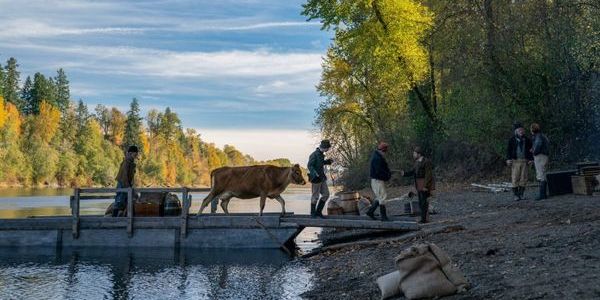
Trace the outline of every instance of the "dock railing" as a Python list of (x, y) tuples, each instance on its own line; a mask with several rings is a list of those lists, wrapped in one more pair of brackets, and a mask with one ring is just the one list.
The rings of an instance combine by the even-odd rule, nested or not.
[[(157, 192), (178, 193), (182, 193), (182, 205), (180, 229), (181, 237), (185, 238), (187, 234), (187, 225), (192, 199), (191, 193), (204, 192), (209, 192), (211, 188), (195, 188), (181, 187), (179, 188), (75, 188), (73, 196), (69, 198), (72, 216), (72, 230), (73, 238), (76, 239), (79, 237), (80, 217), (80, 204), (81, 200), (111, 199), (118, 193), (127, 193), (127, 232), (129, 237), (133, 237), (134, 210), (133, 192)], [(114, 195), (96, 195), (99, 194), (110, 194)], [(88, 195), (90, 194), (97, 194), (95, 195)]]

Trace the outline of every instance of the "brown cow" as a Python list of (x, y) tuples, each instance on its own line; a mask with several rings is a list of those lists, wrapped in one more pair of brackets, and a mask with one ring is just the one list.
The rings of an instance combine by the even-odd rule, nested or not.
[(220, 199), (223, 210), (228, 215), (227, 205), (232, 197), (243, 199), (248, 199), (260, 197), (260, 215), (262, 215), (266, 198), (275, 199), (281, 204), (282, 211), (282, 215), (285, 214), (285, 201), (280, 195), (287, 187), (291, 183), (304, 185), (306, 183), (299, 165), (297, 164), (292, 167), (279, 167), (267, 165), (263, 165), (242, 167), (224, 167), (216, 169), (211, 172), (211, 181), (212, 185), (210, 193), (203, 201), (198, 214), (199, 216), (209, 203), (216, 199)]

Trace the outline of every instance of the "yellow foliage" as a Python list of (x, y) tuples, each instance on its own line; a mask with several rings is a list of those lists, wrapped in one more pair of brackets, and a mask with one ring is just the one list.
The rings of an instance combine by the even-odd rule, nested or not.
[(60, 111), (55, 107), (47, 102), (43, 101), (40, 106), (40, 112), (36, 119), (36, 125), (35, 132), (40, 135), (43, 141), (48, 142), (53, 138), (57, 131), (59, 127), (60, 119)]
[(5, 123), (7, 131), (8, 131), (14, 134), (15, 134), (17, 138), (21, 133), (21, 129), (22, 119), (20, 114), (17, 108), (14, 104), (10, 103), (5, 103), (6, 116), (6, 120)]
[(2, 128), (6, 122), (7, 118), (7, 112), (5, 108), (4, 101), (3, 97), (0, 94), (0, 128)]
[(140, 133), (141, 150), (143, 155), (146, 156), (149, 154), (150, 150), (150, 145), (148, 136), (145, 133), (141, 132)]

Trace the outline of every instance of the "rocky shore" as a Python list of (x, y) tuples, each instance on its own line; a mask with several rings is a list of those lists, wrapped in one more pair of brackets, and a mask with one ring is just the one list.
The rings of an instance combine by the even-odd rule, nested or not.
[[(311, 269), (315, 276), (315, 282), (312, 290), (301, 295), (307, 299), (380, 299), (380, 294), (375, 281), (378, 277), (395, 270), (393, 259), (402, 250), (420, 240), (432, 242), (444, 249), (463, 272), (473, 287), (466, 293), (452, 296), (446, 299), (600, 299), (600, 196), (563, 195), (540, 201), (527, 200), (515, 202), (508, 193), (475, 193), (466, 188), (453, 188), (437, 193), (434, 205), (439, 214), (432, 215), (432, 223), (423, 227), (420, 233), (362, 238), (356, 243), (347, 243), (305, 258), (299, 258), (299, 262)], [(407, 190), (393, 189), (390, 193), (392, 197), (403, 194)], [(525, 195), (530, 199), (535, 198), (532, 189)]]

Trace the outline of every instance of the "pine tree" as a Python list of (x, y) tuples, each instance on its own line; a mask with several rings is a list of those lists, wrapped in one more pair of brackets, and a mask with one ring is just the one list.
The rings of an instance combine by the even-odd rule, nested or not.
[(20, 73), (17, 68), (19, 66), (15, 58), (12, 57), (7, 60), (6, 73), (4, 81), (4, 85), (3, 89), (5, 101), (15, 104), (16, 107), (21, 107), (20, 103), (19, 92), (19, 85)]
[(70, 97), (70, 93), (69, 82), (65, 73), (64, 70), (61, 68), (57, 70), (57, 76), (55, 77), (56, 97), (55, 101), (57, 106), (61, 112), (65, 112), (69, 105)]
[(28, 75), (21, 90), (21, 92), (22, 106), (18, 108), (23, 114), (28, 115), (33, 113), (32, 93), (33, 85), (30, 75), (29, 77)]
[[(140, 134), (142, 125), (141, 121), (139, 104), (137, 99), (134, 97), (130, 105), (130, 109), (127, 113), (127, 116), (125, 128), (124, 138), (122, 146), (125, 150), (130, 146), (135, 145), (141, 148), (142, 144), (141, 143)], [(140, 152), (143, 152), (143, 149), (140, 149)]]
[(54, 81), (52, 78), (47, 79), (43, 74), (38, 72), (34, 74), (33, 84), (33, 88), (31, 90), (31, 98), (29, 107), (32, 114), (38, 114), (39, 112), (41, 102), (45, 101), (46, 102), (56, 107), (57, 107), (56, 99), (56, 95)]
[(0, 64), (0, 97), (1, 95), (3, 99), (4, 97), (4, 91), (5, 75), (4, 70), (2, 66), (2, 64)]
[(78, 127), (78, 131), (79, 130), (85, 126), (86, 126), (88, 119), (89, 121), (90, 115), (87, 106), (81, 99), (78, 101), (78, 105), (76, 109), (76, 118)]

